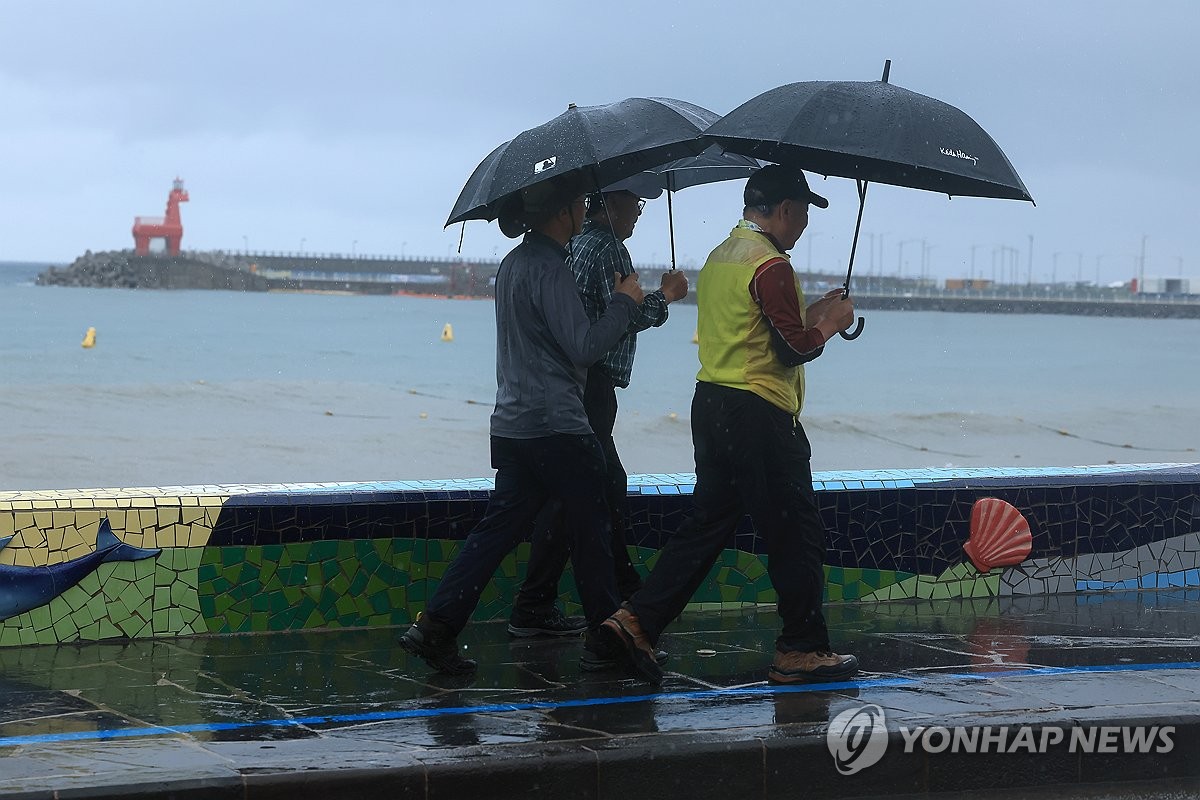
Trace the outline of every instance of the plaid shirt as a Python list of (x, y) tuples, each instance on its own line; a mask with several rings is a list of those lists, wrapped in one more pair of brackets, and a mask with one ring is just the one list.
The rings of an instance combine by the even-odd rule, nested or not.
[[(626, 277), (633, 271), (632, 260), (626, 247), (613, 234), (608, 226), (587, 219), (580, 235), (571, 241), (571, 254), (568, 263), (575, 277), (587, 316), (593, 323), (603, 315), (612, 299), (615, 286), (614, 272)], [(625, 389), (629, 384), (635, 355), (637, 332), (660, 326), (668, 319), (668, 304), (661, 290), (646, 293), (643, 301), (634, 313), (627, 332), (598, 364), (615, 385)]]

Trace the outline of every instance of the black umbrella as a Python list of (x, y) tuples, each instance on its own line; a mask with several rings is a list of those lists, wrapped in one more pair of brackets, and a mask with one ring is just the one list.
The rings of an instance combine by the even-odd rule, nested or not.
[(672, 196), (675, 191), (699, 185), (748, 177), (761, 167), (762, 163), (757, 159), (731, 152), (726, 152), (714, 144), (699, 154), (674, 161), (649, 171), (658, 176), (660, 185), (667, 191), (667, 198), (672, 271), (676, 268), (676, 261), (673, 230), (673, 211)]
[(694, 104), (669, 98), (630, 98), (607, 105), (580, 107), (571, 104), (565, 113), (500, 145), (480, 163), (464, 187), (445, 225), (472, 219), (495, 220), (504, 200), (538, 182), (579, 169), (596, 187), (605, 186), (670, 161), (701, 152), (707, 145), (697, 137), (719, 116)]
[[(844, 291), (847, 297), (868, 183), (872, 181), (954, 195), (1033, 200), (998, 144), (969, 116), (954, 106), (888, 83), (891, 61), (886, 61), (881, 82), (799, 82), (772, 89), (742, 104), (708, 128), (704, 136), (729, 151), (793, 166), (821, 174), (852, 178), (857, 181), (860, 203)], [(841, 336), (851, 340), (860, 334), (865, 321), (860, 317), (855, 331)]]

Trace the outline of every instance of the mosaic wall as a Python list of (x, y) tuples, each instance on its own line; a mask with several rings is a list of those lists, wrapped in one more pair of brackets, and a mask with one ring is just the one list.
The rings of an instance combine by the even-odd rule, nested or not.
[[(403, 624), (412, 621), (486, 506), (490, 480), (350, 484), (253, 485), (0, 493), (0, 646), (119, 638)], [(1200, 586), (1200, 464), (1159, 464), (1047, 469), (939, 470), (817, 473), (814, 484), (829, 533), (826, 598), (831, 602), (991, 596)], [(650, 570), (660, 546), (688, 513), (694, 475), (631, 476), (631, 553), (640, 570)], [(773, 602), (764, 544), (746, 518), (693, 600), (698, 609)], [(507, 558), (477, 608), (476, 619), (505, 619), (528, 557), (527, 543)], [(563, 600), (569, 612), (579, 608), (565, 576)]]

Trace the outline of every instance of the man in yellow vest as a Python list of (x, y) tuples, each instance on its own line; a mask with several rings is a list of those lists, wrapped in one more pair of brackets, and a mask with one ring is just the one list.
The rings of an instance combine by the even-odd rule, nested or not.
[(606, 633), (620, 637), (631, 665), (651, 682), (662, 680), (654, 650), (662, 630), (684, 609), (747, 512), (766, 542), (769, 572), (783, 625), (767, 677), (778, 683), (842, 680), (858, 671), (857, 657), (832, 652), (822, 611), (825, 532), (812, 484), (810, 444), (798, 419), (804, 395), (804, 363), (822, 354), (825, 343), (854, 322), (853, 303), (836, 289), (808, 306), (787, 254), (807, 227), (810, 204), (826, 209), (829, 201), (811, 191), (802, 170), (771, 164), (747, 180), (743, 217), (727, 239), (710, 254), (697, 280), (699, 358), (701, 363), (691, 414), (697, 481), (693, 496), (694, 512), (668, 541), (644, 586), (603, 623)]

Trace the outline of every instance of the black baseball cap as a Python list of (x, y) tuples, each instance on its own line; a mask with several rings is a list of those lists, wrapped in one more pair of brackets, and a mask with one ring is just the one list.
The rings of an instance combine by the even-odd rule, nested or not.
[(827, 199), (811, 191), (803, 171), (798, 168), (784, 165), (772, 164), (759, 169), (747, 181), (744, 192), (744, 202), (746, 206), (772, 206), (786, 199), (807, 202), (822, 209), (827, 208), (829, 204)]

